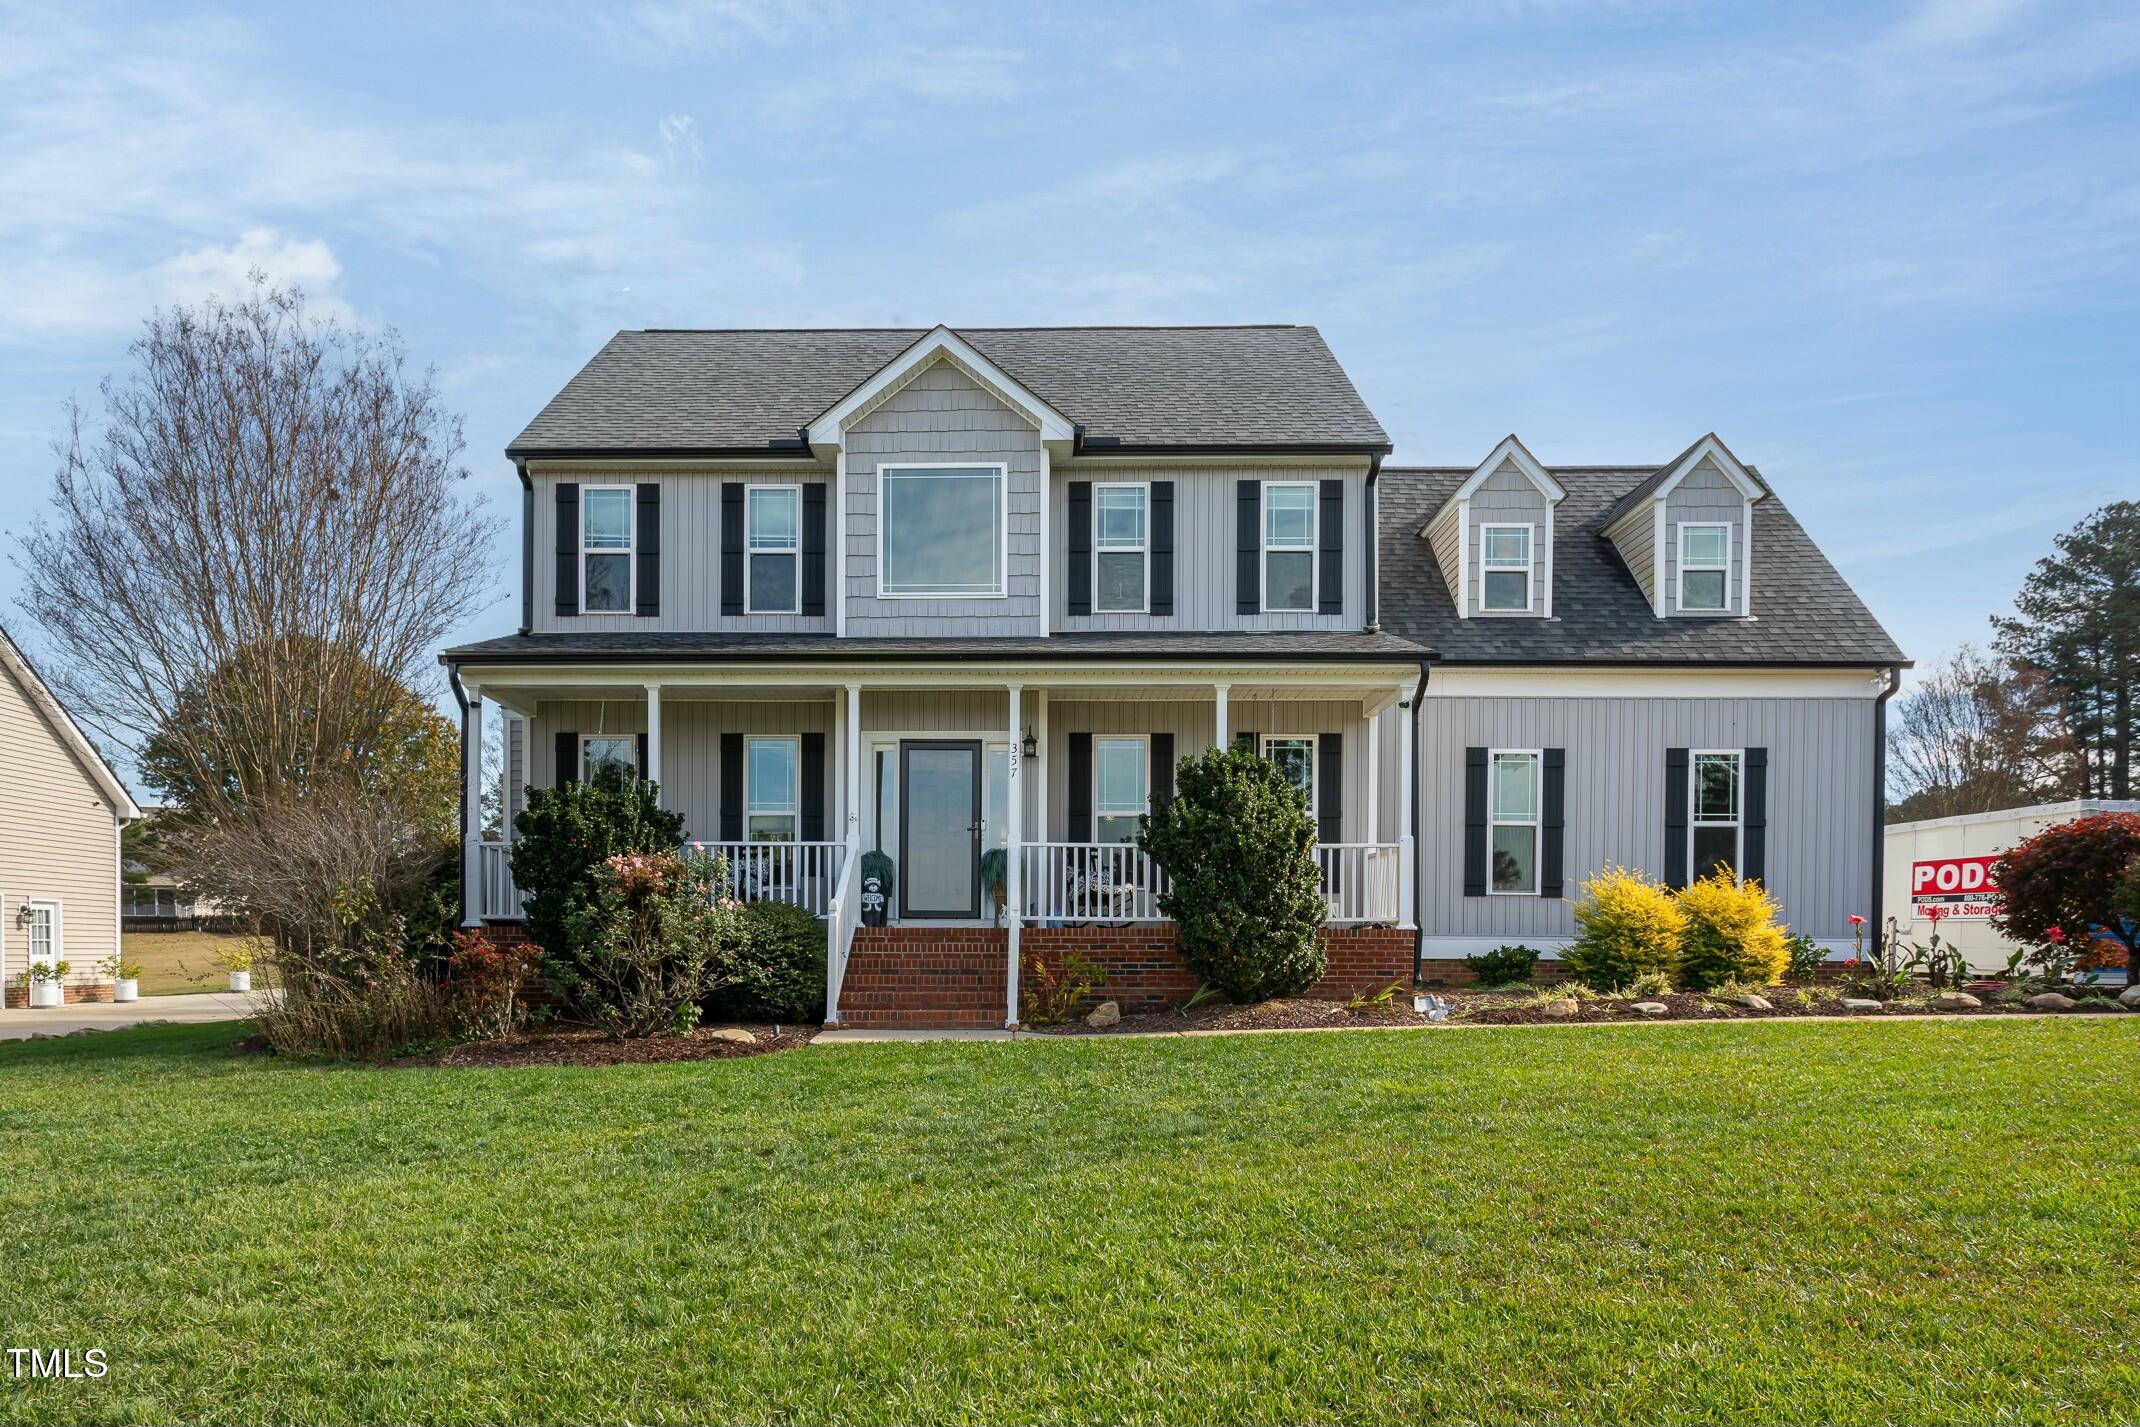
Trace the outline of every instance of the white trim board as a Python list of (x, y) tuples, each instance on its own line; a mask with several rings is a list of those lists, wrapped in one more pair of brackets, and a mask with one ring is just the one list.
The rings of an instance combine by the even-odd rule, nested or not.
[[(1421, 937), (1421, 957), (1428, 960), (1460, 958), (1469, 955), (1485, 954), (1506, 945), (1523, 945), (1539, 952), (1542, 961), (1553, 962), (1561, 959), (1559, 954), (1575, 942), (1572, 936), (1510, 935), (1494, 935), (1482, 936), (1429, 935)], [(1829, 938), (1812, 938), (1813, 942), (1827, 953), (1829, 960), (1846, 959), (1855, 952), (1849, 939)]]
[(903, 387), (921, 371), (938, 360), (948, 360), (1039, 429), (1043, 440), (1070, 442), (1077, 436), (1074, 424), (946, 326), (937, 325), (810, 423), (806, 438), (814, 448), (843, 444), (845, 428)]
[(1463, 667), (1434, 666), (1426, 687), (1427, 698), (1494, 697), (1661, 698), (1847, 698), (1873, 700), (1885, 685), (1884, 668), (1795, 670), (1669, 667), (1649, 671), (1637, 668)]

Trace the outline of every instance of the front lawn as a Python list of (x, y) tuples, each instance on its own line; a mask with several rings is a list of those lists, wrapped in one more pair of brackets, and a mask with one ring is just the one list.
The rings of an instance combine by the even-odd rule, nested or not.
[(0, 1340), (106, 1351), (104, 1380), (0, 1385), (0, 1420), (1263, 1420), (2129, 1420), (2140, 1397), (2140, 1116), (2131, 1094), (2140, 1017), (1952, 1023), (1719, 1025), (822, 1047), (749, 1059), (589, 1070), (380, 1070), (298, 1067), (226, 1053), (232, 1027), (154, 1029), (0, 1048)]

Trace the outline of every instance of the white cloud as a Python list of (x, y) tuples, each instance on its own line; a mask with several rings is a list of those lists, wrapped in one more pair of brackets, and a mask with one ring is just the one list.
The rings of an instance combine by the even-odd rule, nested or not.
[(194, 303), (207, 296), (228, 299), (243, 295), (250, 287), (253, 273), (262, 273), (273, 286), (301, 289), (313, 315), (350, 323), (356, 317), (336, 289), (343, 268), (325, 241), (287, 239), (271, 228), (254, 228), (243, 232), (234, 243), (189, 249), (159, 265), (155, 271), (168, 303)]
[(1958, 46), (1980, 42), (2004, 29), (2026, 12), (2037, 7), (2038, 0), (1925, 0), (1897, 32), (1897, 38), (1906, 44), (1936, 47)]
[(664, 117), (656, 127), (671, 164), (686, 167), (694, 171), (699, 169), (703, 160), (703, 147), (695, 119), (689, 114), (673, 113)]

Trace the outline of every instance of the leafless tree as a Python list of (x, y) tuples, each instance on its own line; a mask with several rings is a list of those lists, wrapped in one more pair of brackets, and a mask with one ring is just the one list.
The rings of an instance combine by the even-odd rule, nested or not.
[(2068, 725), (2061, 692), (2036, 669), (2018, 661), (1984, 655), (1966, 644), (1944, 663), (1933, 667), (1896, 703), (1888, 734), (1891, 816), (1900, 821), (1999, 810), (2079, 794), (2083, 770), (2080, 751)]

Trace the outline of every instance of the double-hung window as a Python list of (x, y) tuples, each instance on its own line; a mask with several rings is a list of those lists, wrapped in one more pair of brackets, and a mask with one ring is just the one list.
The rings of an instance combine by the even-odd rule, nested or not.
[(1315, 765), (1316, 739), (1313, 735), (1283, 736), (1265, 735), (1262, 741), (1263, 755), (1277, 766), (1288, 782), (1301, 792), (1311, 812), (1315, 809)]
[(1534, 895), (1538, 890), (1538, 861), (1541, 795), (1541, 753), (1535, 750), (1517, 751), (1492, 750), (1489, 759), (1489, 801), (1491, 893), (1509, 895)]
[(1490, 612), (1528, 612), (1532, 606), (1532, 529), (1530, 525), (1489, 524), (1481, 526), (1482, 583), (1480, 608)]
[(581, 500), (582, 613), (632, 613), (634, 608), (634, 489), (630, 486), (589, 486), (583, 490)]
[(916, 597), (963, 598), (998, 597), (1005, 595), (1005, 468), (1001, 466), (880, 466), (879, 596), (889, 598)]
[(1691, 875), (1698, 880), (1721, 868), (1736, 876), (1742, 859), (1743, 753), (1736, 751), (1695, 752), (1691, 757), (1690, 798)]
[(1148, 562), (1147, 528), (1148, 488), (1140, 484), (1101, 484), (1094, 487), (1095, 565), (1093, 610), (1097, 613), (1144, 613), (1147, 608)]
[(1271, 482), (1263, 485), (1263, 609), (1267, 612), (1313, 613), (1317, 608), (1316, 592), (1317, 488), (1313, 482)]
[(746, 838), (752, 842), (794, 842), (798, 836), (799, 802), (799, 740), (788, 737), (751, 737), (746, 740), (745, 789)]
[(637, 736), (633, 734), (614, 735), (582, 735), (580, 741), (580, 779), (591, 784), (604, 769), (614, 769), (628, 780), (637, 776)]
[(1722, 523), (1683, 523), (1678, 526), (1678, 600), (1681, 611), (1719, 613), (1728, 611), (1732, 526)]
[(747, 613), (796, 613), (799, 609), (799, 544), (801, 488), (794, 485), (749, 486), (746, 491)]
[(1132, 842), (1137, 834), (1140, 817), (1146, 812), (1147, 787), (1147, 740), (1141, 737), (1096, 736), (1093, 741), (1094, 787), (1094, 828), (1096, 841), (1103, 844)]

